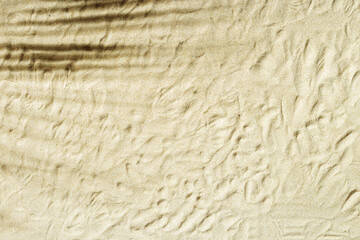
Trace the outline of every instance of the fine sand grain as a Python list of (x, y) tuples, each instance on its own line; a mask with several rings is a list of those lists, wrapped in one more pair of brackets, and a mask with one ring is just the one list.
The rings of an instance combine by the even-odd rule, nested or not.
[(360, 240), (360, 0), (0, 0), (0, 240), (287, 240)]

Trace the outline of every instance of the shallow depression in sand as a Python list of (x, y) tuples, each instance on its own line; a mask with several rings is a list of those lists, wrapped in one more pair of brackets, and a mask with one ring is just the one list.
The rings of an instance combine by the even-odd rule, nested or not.
[(360, 240), (360, 20), (360, 0), (348, 0), (137, 0), (0, 0), (0, 239), (8, 239), (181, 240), (278, 240)]

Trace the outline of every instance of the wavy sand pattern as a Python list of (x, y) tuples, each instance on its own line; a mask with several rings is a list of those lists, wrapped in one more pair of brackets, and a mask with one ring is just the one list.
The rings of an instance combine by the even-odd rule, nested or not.
[(0, 0), (0, 239), (114, 240), (360, 240), (360, 0), (46, 0)]

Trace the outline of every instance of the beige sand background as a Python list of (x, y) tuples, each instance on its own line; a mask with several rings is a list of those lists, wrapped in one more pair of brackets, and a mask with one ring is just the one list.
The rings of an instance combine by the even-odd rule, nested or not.
[(240, 240), (244, 239), (279, 240), (360, 240), (360, 234), (360, 74), (360, 0), (134, 0), (1, 0), (0, 21), (0, 240), (27, 239), (166, 240)]

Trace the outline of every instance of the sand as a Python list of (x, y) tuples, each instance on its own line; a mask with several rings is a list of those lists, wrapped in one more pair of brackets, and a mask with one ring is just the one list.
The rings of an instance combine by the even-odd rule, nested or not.
[(70, 240), (256, 240), (360, 240), (360, 1), (355, 0), (49, 0), (0, 0), (0, 240), (34, 239)]

